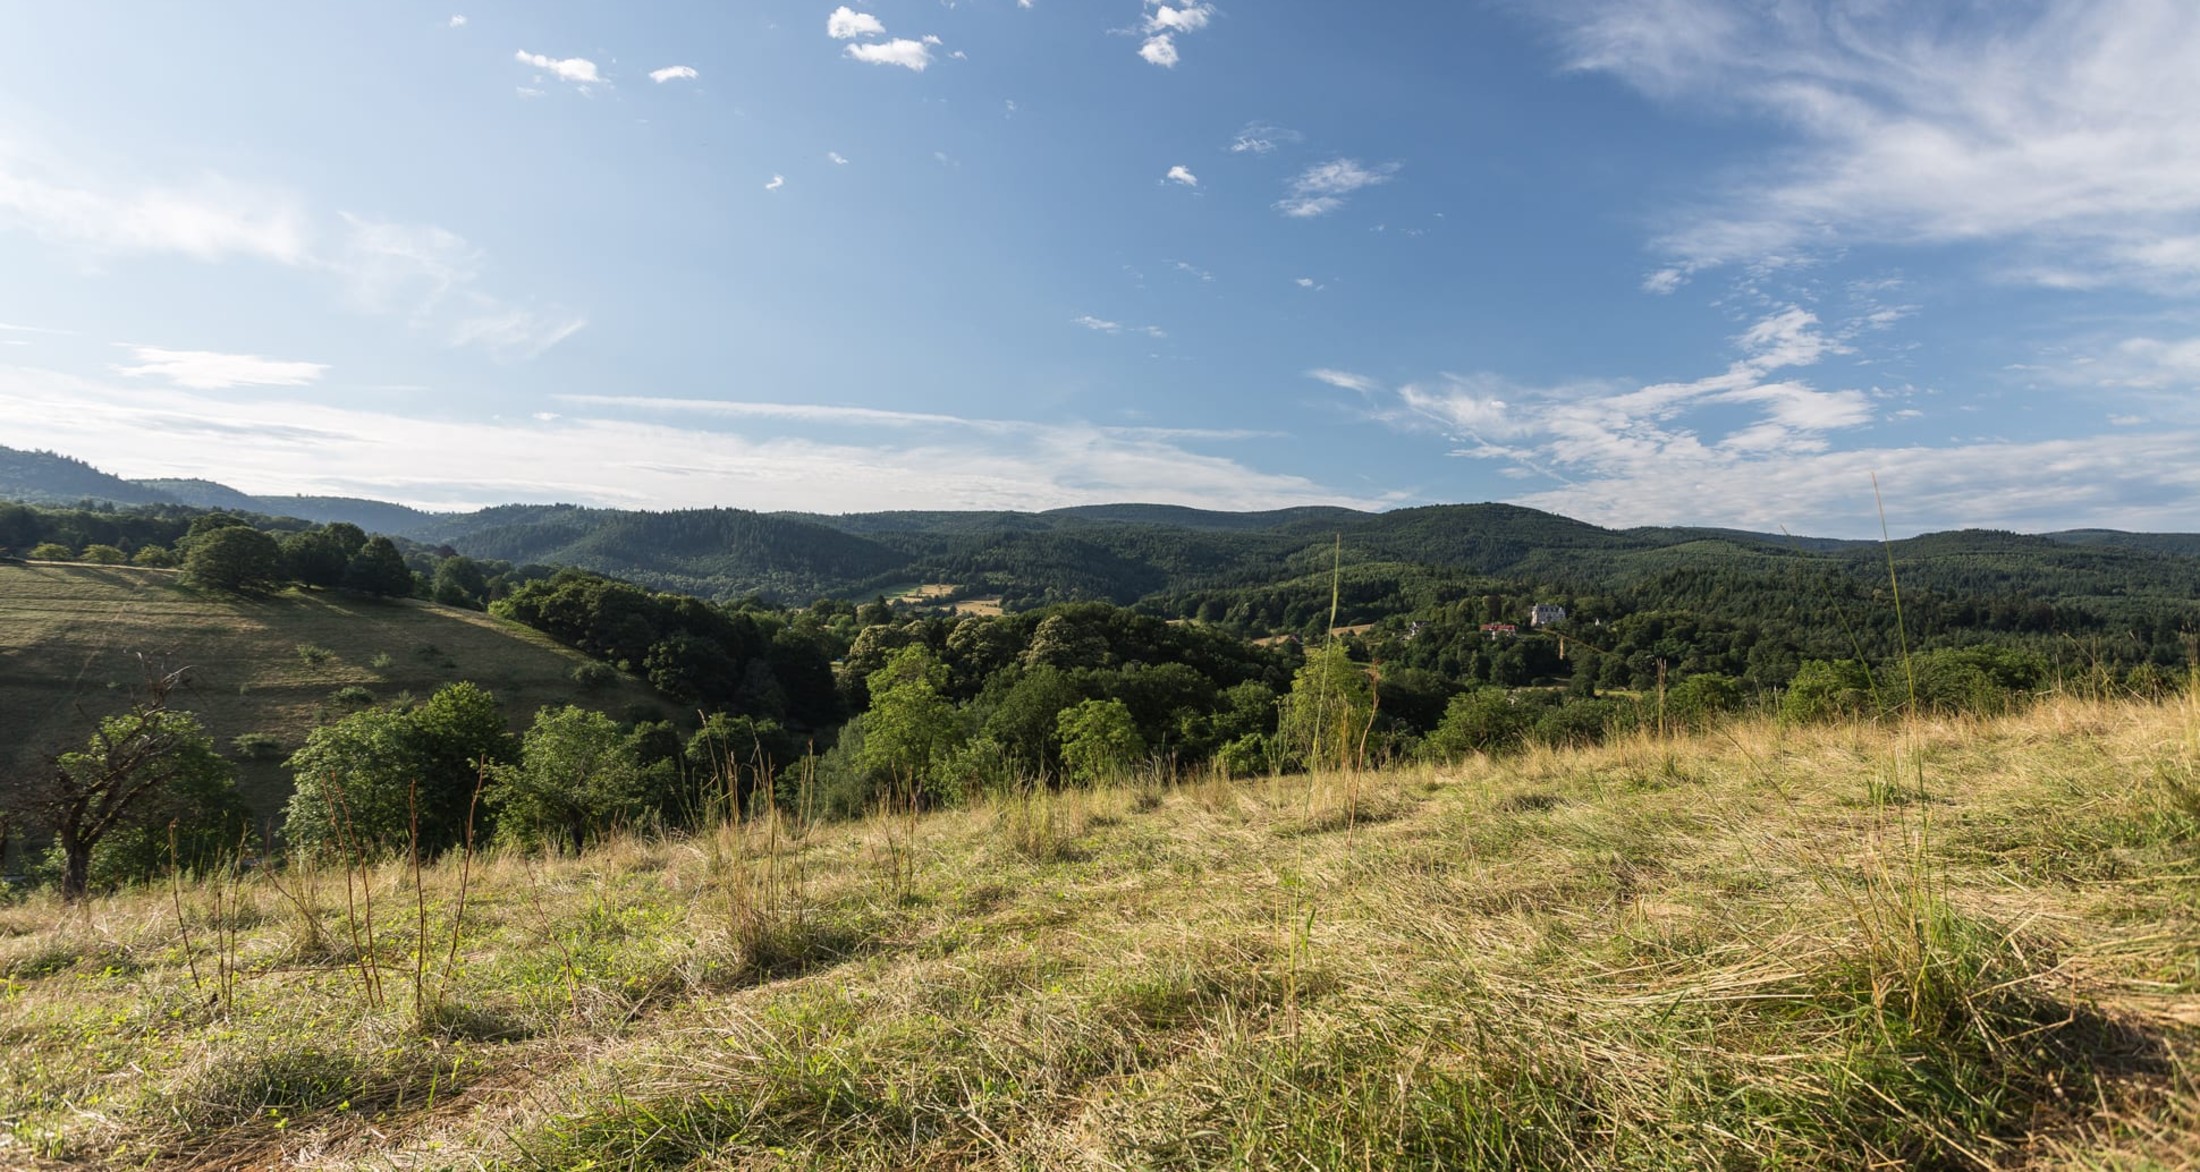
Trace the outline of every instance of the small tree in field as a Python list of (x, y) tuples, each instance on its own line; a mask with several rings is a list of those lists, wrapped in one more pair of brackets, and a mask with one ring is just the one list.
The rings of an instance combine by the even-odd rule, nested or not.
[(1374, 708), (1374, 693), (1366, 672), (1349, 658), (1343, 645), (1334, 643), (1310, 654), (1295, 675), (1292, 688), (1283, 703), (1278, 732), (1284, 746), (1310, 769), (1342, 768), (1355, 763)]
[(915, 645), (898, 650), (884, 667), (866, 677), (872, 705), (866, 716), (861, 764), (873, 773), (928, 792), (940, 789), (939, 768), (967, 737), (954, 704), (942, 692), (947, 673), (924, 646)]
[(1124, 772), (1144, 754), (1146, 748), (1128, 708), (1118, 699), (1088, 700), (1060, 712), (1058, 719), (1062, 758), (1070, 781), (1096, 785)]
[(568, 706), (542, 709), (523, 739), (519, 765), (499, 769), (488, 799), (498, 812), (498, 834), (524, 844), (567, 844), (577, 855), (593, 836), (640, 811), (647, 779), (617, 724), (602, 713)]
[(403, 848), (411, 840), (417, 816), (419, 849), (430, 856), (460, 843), (476, 790), (485, 774), (515, 759), (516, 749), (495, 696), (471, 682), (447, 685), (418, 706), (368, 708), (313, 730), (288, 763), (296, 785), (286, 813), (285, 836), (294, 848), (311, 851), (354, 849), (371, 856)]
[(43, 776), (4, 797), (8, 812), (24, 823), (52, 829), (64, 860), (60, 894), (71, 901), (83, 897), (89, 889), (93, 852), (111, 832), (127, 824), (137, 810), (172, 786), (199, 788), (216, 785), (228, 777), (228, 764), (215, 753), (210, 739), (193, 715), (168, 709), (168, 698), (189, 669), (165, 672), (147, 665), (145, 693), (127, 712), (102, 719), (83, 749), (55, 755)]

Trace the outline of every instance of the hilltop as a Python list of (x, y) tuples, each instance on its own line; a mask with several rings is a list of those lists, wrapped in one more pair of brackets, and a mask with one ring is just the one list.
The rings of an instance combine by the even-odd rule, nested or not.
[(446, 683), (470, 679), (495, 693), (517, 725), (543, 704), (580, 703), (619, 714), (632, 704), (656, 710), (662, 699), (643, 685), (622, 678), (584, 694), (570, 674), (586, 657), (528, 628), (472, 611), (407, 600), (381, 600), (333, 592), (292, 591), (268, 597), (249, 597), (190, 589), (172, 571), (102, 566), (0, 563), (0, 709), (9, 724), (0, 744), (0, 779), (37, 767), (43, 753), (82, 743), (92, 718), (120, 709), (141, 680), (136, 653), (192, 671), (174, 706), (197, 713), (224, 751), (243, 733), (270, 734), (280, 748), (238, 757), (241, 786), (260, 813), (273, 813), (290, 788), (279, 762), (316, 725), (367, 704), (410, 695), (423, 698)]
[[(255, 496), (206, 480), (126, 480), (60, 455), (0, 448), (0, 500), (224, 509), (324, 523), (336, 521), (485, 560), (582, 568), (662, 589), (721, 599), (759, 594), (781, 603), (894, 596), (926, 583), (951, 586), (947, 599), (994, 597), (1011, 609), (1077, 599), (1141, 605), (1170, 617), (1191, 617), (1186, 597), (1272, 587), (1326, 568), (1339, 541), (1347, 564), (1387, 565), (1405, 592), (1480, 576), (1578, 594), (1660, 593), (1680, 577), (1723, 579), (1722, 593), (1787, 593), (1829, 577), (1852, 585), (1884, 579), (1886, 550), (1871, 542), (1684, 526), (1608, 529), (1532, 509), (1496, 503), (1434, 505), (1373, 513), (1324, 506), (1241, 513), (1131, 502), (1040, 511), (893, 511), (834, 515), (721, 508), (650, 511), (525, 503), (444, 514), (349, 497)], [(1971, 530), (1923, 535), (1893, 543), (1905, 581), (1922, 590), (2089, 605), (2105, 626), (2150, 625), (2163, 612), (2190, 620), (2200, 599), (2200, 535), (2082, 530), (2036, 535)], [(2132, 607), (2132, 599), (2178, 605)]]
[(2200, 1151), (2200, 877), (2200, 708), (2053, 698), (2018, 716), (1886, 726), (1734, 723), (1697, 739), (1636, 735), (1606, 746), (1373, 773), (1113, 785), (835, 825), (775, 814), (690, 837), (618, 839), (577, 858), (447, 858), (414, 881), (408, 865), (304, 870), (105, 897), (69, 915), (45, 895), (0, 911), (0, 1034), (15, 1058), (0, 1069), (1, 1161), (34, 1157), (143, 1166), (817, 1167), (2176, 1168)]

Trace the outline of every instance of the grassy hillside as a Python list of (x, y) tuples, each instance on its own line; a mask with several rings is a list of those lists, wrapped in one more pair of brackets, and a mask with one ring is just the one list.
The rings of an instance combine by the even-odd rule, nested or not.
[(147, 1166), (834, 1167), (2181, 1168), (2200, 1145), (2200, 707), (2049, 702), (2016, 718), (1899, 728), (1737, 725), (1710, 736), (1388, 773), (1075, 792), (925, 817), (807, 828), (792, 818), (680, 841), (624, 840), (580, 859), (448, 861), (413, 879), (395, 863), (372, 871), (373, 937), (341, 870), (120, 895), (71, 914), (41, 897), (0, 910), (1, 1162), (46, 1158)]
[[(207, 593), (181, 585), (172, 571), (50, 564), (0, 564), (0, 712), (7, 720), (0, 742), (0, 783), (37, 763), (57, 746), (81, 744), (93, 718), (125, 707), (139, 675), (136, 652), (193, 670), (175, 706), (197, 713), (225, 752), (238, 734), (263, 731), (279, 737), (287, 753), (318, 722), (353, 710), (332, 698), (338, 688), (367, 688), (376, 700), (425, 696), (446, 683), (468, 678), (492, 690), (521, 727), (543, 703), (583, 702), (616, 713), (629, 704), (657, 701), (647, 686), (625, 680), (582, 698), (567, 674), (586, 658), (528, 629), (478, 613), (418, 602), (377, 600), (349, 595), (293, 592), (259, 600)], [(240, 780), (257, 809), (269, 811), (287, 794), (288, 779), (275, 760), (240, 760)]]

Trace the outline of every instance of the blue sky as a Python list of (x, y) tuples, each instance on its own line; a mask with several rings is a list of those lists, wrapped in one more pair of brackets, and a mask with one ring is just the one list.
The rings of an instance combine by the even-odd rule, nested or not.
[(1917, 5), (1657, 0), (1339, 5), (1057, 0), (700, 3), (126, 4), (9, 5), (0, 51), (0, 444), (61, 450), (129, 476), (208, 476), (250, 491), (357, 494), (446, 509), (513, 500), (838, 511), (1160, 501), (1228, 508), (1511, 500), (1605, 524), (1698, 523), (1840, 535), (1876, 533), (1875, 473), (1897, 532), (1949, 527), (2200, 529), (2200, 79), (2200, 7), (2162, 0)]

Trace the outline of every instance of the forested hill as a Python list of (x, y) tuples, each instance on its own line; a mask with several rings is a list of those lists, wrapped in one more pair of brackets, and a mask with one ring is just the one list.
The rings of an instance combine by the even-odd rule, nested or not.
[(0, 500), (45, 505), (72, 505), (84, 503), (131, 506), (160, 505), (254, 513), (272, 517), (290, 517), (322, 524), (337, 522), (353, 524), (370, 531), (400, 536), (434, 520), (436, 515), (393, 503), (349, 497), (284, 495), (255, 496), (214, 481), (199, 479), (124, 479), (79, 460), (52, 452), (21, 450), (0, 446)]
[[(328, 497), (258, 497), (204, 480), (125, 480), (65, 456), (0, 448), (0, 499), (173, 509), (216, 508), (355, 525), (485, 561), (583, 568), (657, 587), (721, 599), (757, 593), (782, 602), (895, 595), (923, 583), (951, 588), (948, 599), (998, 599), (1007, 610), (1080, 599), (1139, 605), (1158, 615), (1227, 621), (1251, 634), (1304, 627), (1327, 614), (1329, 570), (1340, 559), (1347, 571), (1343, 616), (1366, 622), (1470, 589), (1618, 599), (1634, 608), (1683, 605), (1729, 615), (1772, 614), (1799, 592), (1822, 598), (1883, 587), (1888, 551), (1879, 544), (1700, 527), (1606, 528), (1502, 503), (1443, 505), (1372, 513), (1321, 506), (1242, 514), (1133, 502), (1042, 511), (895, 511), (841, 515), (754, 512), (732, 508), (651, 512), (554, 505), (509, 505), (463, 514), (432, 514), (380, 502)], [(2069, 632), (2176, 625), (2200, 599), (2200, 535), (2082, 530), (2033, 536), (1982, 530), (1930, 534), (1893, 543), (1896, 570), (1921, 604), (1953, 598), (2003, 615), (2044, 607), (2063, 616), (2048, 625)], [(108, 540), (89, 522), (51, 539), (76, 545)], [(0, 545), (50, 539), (19, 526), (0, 534)]]

